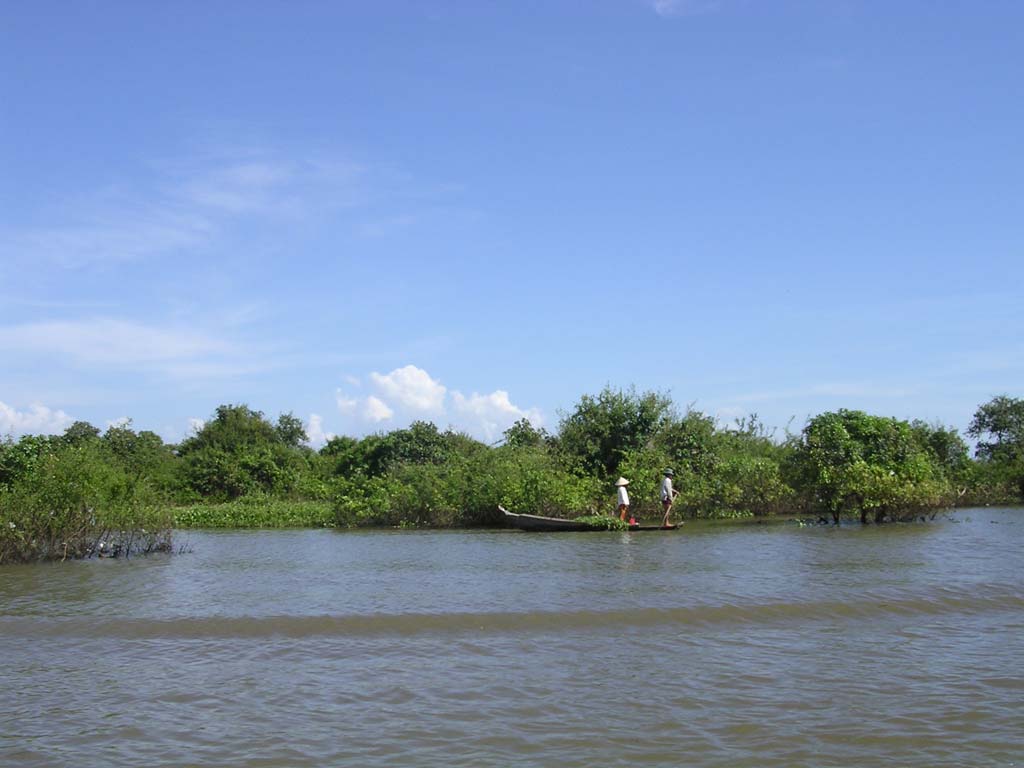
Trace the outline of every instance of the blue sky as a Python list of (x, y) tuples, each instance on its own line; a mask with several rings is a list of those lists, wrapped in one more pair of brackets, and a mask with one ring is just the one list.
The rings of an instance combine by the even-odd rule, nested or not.
[(177, 441), (222, 403), (245, 403), (272, 416), (290, 410), (307, 422), (316, 445), (328, 434), (364, 434), (427, 418), (489, 440), (524, 415), (551, 429), (580, 396), (609, 385), (658, 390), (727, 422), (754, 411), (771, 427), (799, 429), (809, 415), (841, 407), (965, 428), (977, 406), (997, 394), (1024, 395), (1024, 152), (1024, 4), (998, 0), (982, 3), (849, 0), (555, 0), (477, 2), (41, 2), (5, 4), (0, 25), (0, 434), (60, 431), (76, 418), (104, 427), (121, 418)]

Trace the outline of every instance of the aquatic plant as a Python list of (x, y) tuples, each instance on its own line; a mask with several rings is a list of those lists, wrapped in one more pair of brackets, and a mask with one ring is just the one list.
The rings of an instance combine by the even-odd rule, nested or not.
[(252, 495), (230, 502), (212, 504), (200, 503), (173, 508), (174, 527), (179, 528), (195, 529), (210, 528), (227, 528), (232, 529), (333, 527), (336, 523), (332, 504), (322, 501), (281, 500), (262, 495)]
[(629, 524), (625, 521), (609, 515), (598, 514), (596, 515), (587, 515), (575, 518), (574, 522), (585, 524), (596, 530), (620, 530), (624, 531), (629, 529)]

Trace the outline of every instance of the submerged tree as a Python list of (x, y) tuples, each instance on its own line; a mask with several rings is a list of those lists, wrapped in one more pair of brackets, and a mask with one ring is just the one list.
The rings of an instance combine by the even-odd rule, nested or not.
[(808, 423), (792, 457), (791, 468), (795, 485), (804, 492), (810, 505), (830, 515), (835, 523), (845, 514), (859, 514), (861, 521), (901, 518), (921, 510), (940, 506), (951, 490), (936, 461), (908, 422), (844, 409), (819, 415)]

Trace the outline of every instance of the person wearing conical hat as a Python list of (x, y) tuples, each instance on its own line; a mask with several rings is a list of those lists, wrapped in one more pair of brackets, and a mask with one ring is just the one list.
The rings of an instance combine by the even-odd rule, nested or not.
[(620, 521), (626, 521), (630, 502), (626, 488), (629, 484), (628, 480), (620, 476), (616, 483), (618, 498), (618, 509)]
[(666, 468), (663, 473), (664, 477), (661, 484), (660, 494), (664, 515), (662, 527), (669, 527), (669, 520), (671, 509), (674, 499), (679, 493), (673, 489), (673, 481), (674, 473), (671, 468)]

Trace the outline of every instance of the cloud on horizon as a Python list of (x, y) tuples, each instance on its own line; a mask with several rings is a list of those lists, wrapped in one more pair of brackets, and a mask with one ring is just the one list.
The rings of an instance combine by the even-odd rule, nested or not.
[(468, 397), (457, 391), (452, 392), (454, 411), (461, 421), (472, 423), (480, 430), (485, 441), (492, 442), (501, 437), (502, 433), (518, 420), (526, 418), (536, 427), (541, 426), (543, 420), (539, 408), (522, 409), (511, 402), (507, 391), (497, 390), (484, 396), (475, 392)]
[(374, 372), (370, 374), (370, 380), (382, 395), (413, 411), (425, 413), (443, 413), (446, 388), (439, 382), (434, 380), (427, 372), (412, 365), (408, 365), (384, 375)]
[(27, 411), (20, 411), (0, 401), (0, 437), (9, 435), (13, 437), (18, 437), (28, 434), (60, 434), (74, 422), (73, 418), (62, 410), (53, 410), (41, 404), (32, 404)]
[(392, 418), (394, 414), (393, 410), (384, 402), (374, 396), (369, 396), (366, 400), (365, 417), (375, 423), (388, 420)]
[(305, 429), (309, 445), (315, 448), (319, 448), (335, 437), (335, 434), (331, 432), (325, 432), (323, 428), (323, 418), (318, 414), (313, 413), (306, 424)]
[[(524, 417), (536, 426), (542, 426), (543, 418), (540, 409), (519, 407), (512, 402), (508, 392), (500, 389), (488, 394), (473, 393), (468, 396), (457, 390), (450, 390), (426, 371), (413, 365), (407, 365), (385, 374), (370, 372), (367, 384), (374, 392), (363, 397), (354, 397), (339, 388), (335, 394), (338, 410), (347, 423), (357, 428), (367, 429), (385, 425), (393, 428), (420, 419), (430, 420), (465, 432), (487, 442), (492, 442), (500, 437), (503, 431)], [(361, 386), (361, 381), (347, 375), (346, 380), (351, 386)]]

